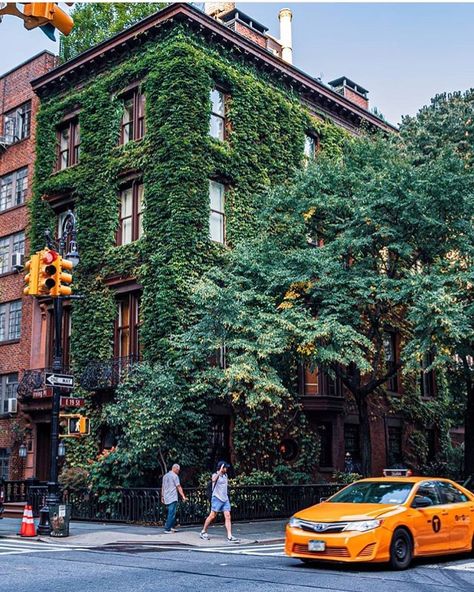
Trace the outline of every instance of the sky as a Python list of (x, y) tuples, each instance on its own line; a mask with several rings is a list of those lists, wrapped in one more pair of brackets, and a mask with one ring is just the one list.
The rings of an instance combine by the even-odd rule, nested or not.
[[(256, 3), (237, 2), (240, 9), (268, 27), (272, 35), (279, 37), (278, 12), (281, 7), (290, 7), (293, 13), (293, 64), (312, 76), (321, 77), (325, 84), (343, 74), (369, 91), (370, 107), (377, 107), (390, 122), (398, 124), (404, 114), (413, 115), (437, 93), (465, 90), (474, 86), (474, 4), (444, 3), (302, 3), (286, 1), (282, 3), (264, 2)], [(40, 30), (26, 31), (18, 19), (6, 15), (0, 25), (0, 75), (45, 48), (55, 52), (58, 48)]]

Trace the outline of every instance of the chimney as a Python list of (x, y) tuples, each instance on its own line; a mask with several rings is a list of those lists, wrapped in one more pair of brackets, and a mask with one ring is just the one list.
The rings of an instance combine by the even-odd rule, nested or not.
[(292, 63), (292, 14), (291, 10), (287, 8), (284, 8), (279, 11), (280, 31), (280, 43), (282, 47), (282, 59), (291, 65)]
[(343, 76), (328, 83), (334, 90), (352, 102), (365, 109), (368, 110), (369, 104), (368, 96), (368, 91), (348, 78)]
[(220, 18), (220, 16), (234, 9), (235, 9), (235, 2), (204, 2), (206, 14), (215, 18)]

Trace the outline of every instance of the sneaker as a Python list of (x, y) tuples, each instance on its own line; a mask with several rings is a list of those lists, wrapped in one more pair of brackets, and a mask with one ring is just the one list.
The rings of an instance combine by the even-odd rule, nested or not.
[(175, 528), (171, 528), (170, 531), (171, 533), (175, 533), (179, 531)]
[(172, 532), (172, 530), (164, 530), (163, 532), (166, 534), (171, 534)]
[(210, 540), (210, 538), (207, 532), (203, 531), (200, 534), (200, 538), (206, 540)]
[(233, 536), (230, 537), (227, 537), (228, 542), (237, 543), (241, 542), (239, 541), (241, 540)]

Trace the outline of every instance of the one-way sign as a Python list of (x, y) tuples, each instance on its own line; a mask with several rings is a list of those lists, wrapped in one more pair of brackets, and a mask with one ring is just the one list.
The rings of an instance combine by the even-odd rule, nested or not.
[(74, 388), (74, 379), (72, 375), (58, 374), (47, 372), (45, 374), (45, 384), (48, 386), (59, 386), (63, 388)]

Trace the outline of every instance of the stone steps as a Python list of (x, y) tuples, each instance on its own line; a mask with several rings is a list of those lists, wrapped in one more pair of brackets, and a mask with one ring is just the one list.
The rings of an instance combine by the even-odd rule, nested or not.
[(22, 518), (26, 502), (10, 502), (4, 504), (4, 509), (3, 518)]

